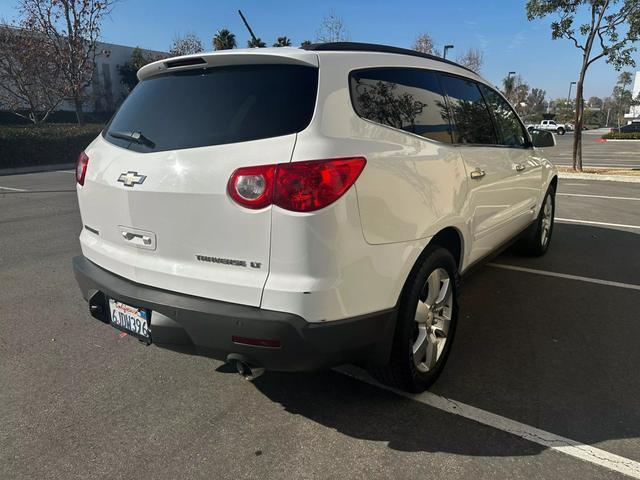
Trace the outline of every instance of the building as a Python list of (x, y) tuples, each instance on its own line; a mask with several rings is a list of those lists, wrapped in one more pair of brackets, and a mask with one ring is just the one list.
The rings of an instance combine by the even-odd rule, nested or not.
[[(624, 118), (630, 123), (634, 121), (640, 121), (640, 105), (630, 106), (630, 111), (624, 115)], [(633, 84), (632, 95), (633, 100), (640, 99), (640, 70), (635, 75), (635, 79)]]
[[(85, 105), (86, 112), (113, 112), (120, 104), (128, 94), (128, 90), (122, 83), (118, 68), (128, 62), (135, 47), (106, 43), (98, 43), (96, 50), (96, 66), (91, 86), (92, 100)], [(169, 53), (145, 49), (140, 49), (147, 58), (159, 59), (167, 57)], [(67, 102), (61, 106), (60, 110), (73, 110), (73, 105)]]
[[(98, 42), (96, 48), (95, 68), (91, 83), (86, 91), (86, 99), (83, 105), (83, 110), (88, 113), (112, 114), (128, 94), (128, 89), (122, 82), (118, 67), (128, 63), (135, 48), (127, 46)], [(144, 57), (153, 60), (169, 57), (169, 53), (140, 48)], [(56, 111), (74, 111), (73, 101), (66, 100), (59, 105)], [(7, 106), (0, 103), (0, 112), (8, 110)], [(0, 29), (13, 29), (15, 28), (0, 24)]]

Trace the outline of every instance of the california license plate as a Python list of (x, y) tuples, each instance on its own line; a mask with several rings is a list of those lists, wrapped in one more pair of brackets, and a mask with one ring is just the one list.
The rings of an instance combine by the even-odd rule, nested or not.
[(150, 320), (151, 311), (131, 306), (113, 299), (109, 299), (110, 315), (110, 321), (111, 325), (120, 330), (138, 337), (150, 343), (151, 339)]

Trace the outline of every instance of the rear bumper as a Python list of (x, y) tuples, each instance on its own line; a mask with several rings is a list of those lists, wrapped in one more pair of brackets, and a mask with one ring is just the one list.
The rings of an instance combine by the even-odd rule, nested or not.
[[(230, 357), (239, 358), (252, 365), (278, 371), (303, 371), (330, 367), (345, 363), (354, 363), (366, 366), (382, 366), (388, 362), (395, 327), (396, 311), (392, 309), (343, 320), (311, 323), (294, 314), (274, 311), (185, 295), (138, 284), (108, 272), (82, 256), (73, 258), (74, 273), (84, 298), (91, 304), (91, 315), (105, 323), (110, 323), (106, 298), (111, 297), (133, 306), (151, 309), (152, 342), (159, 346), (208, 356), (224, 361)], [(240, 344), (232, 341), (232, 336), (279, 341), (280, 346), (276, 348)]]

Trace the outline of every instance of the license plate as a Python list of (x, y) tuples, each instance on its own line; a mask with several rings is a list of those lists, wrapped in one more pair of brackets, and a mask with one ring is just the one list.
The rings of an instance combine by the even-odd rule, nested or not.
[(150, 325), (150, 311), (128, 305), (113, 299), (109, 299), (110, 315), (110, 321), (111, 325), (118, 329), (134, 335), (150, 343), (151, 336)]

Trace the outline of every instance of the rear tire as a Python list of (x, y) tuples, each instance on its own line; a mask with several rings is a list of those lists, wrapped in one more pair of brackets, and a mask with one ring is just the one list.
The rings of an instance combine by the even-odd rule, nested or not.
[(549, 247), (553, 231), (555, 208), (555, 190), (552, 185), (546, 193), (537, 220), (527, 230), (516, 244), (516, 248), (519, 253), (528, 256), (541, 256), (545, 254)]
[(564, 135), (565, 133), (565, 129), (561, 128), (559, 128), (558, 127), (557, 132), (560, 135)]
[(459, 279), (457, 265), (451, 253), (443, 247), (433, 245), (426, 248), (406, 282), (399, 304), (398, 315), (389, 364), (384, 368), (372, 371), (373, 375), (381, 381), (397, 388), (412, 392), (422, 392), (434, 383), (443, 370), (453, 342), (458, 314), (457, 298)]

